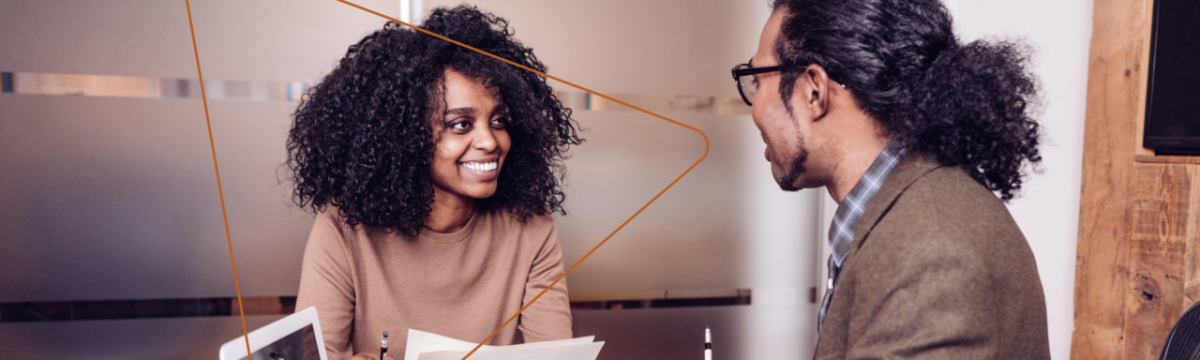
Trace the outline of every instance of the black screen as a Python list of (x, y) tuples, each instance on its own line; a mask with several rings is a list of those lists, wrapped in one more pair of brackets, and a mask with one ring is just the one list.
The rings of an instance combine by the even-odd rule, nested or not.
[(1155, 4), (1155, 9), (1150, 63), (1144, 146), (1152, 148), (1163, 154), (1183, 154), (1200, 155), (1200, 0), (1157, 0)]

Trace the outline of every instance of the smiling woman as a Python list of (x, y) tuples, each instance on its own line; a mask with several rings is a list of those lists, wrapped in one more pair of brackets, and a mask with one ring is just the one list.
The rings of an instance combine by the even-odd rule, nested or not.
[[(408, 328), (480, 342), (563, 273), (561, 250), (550, 212), (562, 211), (561, 161), (569, 146), (580, 144), (570, 110), (563, 107), (542, 77), (444, 41), (390, 23), (350, 48), (338, 66), (303, 97), (296, 111), (288, 142), (288, 167), (297, 205), (318, 213), (304, 255), (297, 310), (316, 305), (330, 359), (370, 359), (378, 350), (379, 335), (389, 330), (392, 354), (403, 354)], [(424, 22), (426, 29), (541, 71), (546, 70), (529, 49), (514, 40), (505, 20), (468, 6), (434, 10)], [(558, 283), (490, 341), (493, 345), (571, 338), (571, 320), (565, 282)]]
[(484, 199), (490, 197), (496, 192), (499, 173), (511, 145), (511, 140), (506, 129), (506, 110), (496, 99), (496, 94), (482, 83), (472, 80), (453, 70), (447, 69), (443, 81), (444, 104), (443, 119), (433, 119), (433, 130), (437, 134), (431, 170), (434, 193), (434, 211), (424, 220), (425, 227), (437, 232), (446, 232), (461, 228), (474, 212), (475, 199)]

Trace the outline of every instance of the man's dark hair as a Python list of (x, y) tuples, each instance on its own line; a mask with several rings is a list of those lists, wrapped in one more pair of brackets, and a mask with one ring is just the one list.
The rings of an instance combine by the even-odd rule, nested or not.
[[(506, 210), (523, 221), (531, 215), (559, 211), (565, 196), (561, 190), (562, 160), (569, 146), (580, 144), (570, 109), (563, 107), (542, 76), (391, 22), (350, 47), (335, 69), (305, 94), (296, 110), (287, 143), (289, 179), (295, 185), (293, 197), (298, 206), (316, 211), (333, 204), (349, 226), (363, 225), (413, 236), (419, 232), (434, 200), (430, 167), (434, 150), (434, 135), (431, 125), (431, 114), (443, 105), (444, 70), (452, 69), (493, 89), (506, 108), (509, 119), (505, 126), (512, 143), (499, 176), (496, 194), (476, 203), (481, 211)], [(437, 8), (423, 21), (425, 29), (540, 71), (547, 71), (531, 50), (515, 40), (506, 20), (465, 5), (451, 9)]]
[(1038, 108), (1038, 83), (1028, 68), (1030, 49), (1019, 43), (1008, 41), (976, 41), (961, 45), (953, 32), (951, 17), (939, 0), (775, 0), (771, 7), (777, 11), (786, 11), (776, 49), (782, 65), (788, 69), (783, 72), (780, 93), (786, 104), (793, 94), (796, 77), (810, 64), (822, 65), (831, 79), (845, 85), (852, 93), (859, 107), (879, 122), (887, 135), (894, 135), (912, 151), (933, 154), (943, 165), (963, 167), (975, 179), (1006, 201), (1012, 199), (1022, 184), (1024, 161), (1036, 164), (1042, 160), (1038, 149), (1040, 126), (1033, 117)]

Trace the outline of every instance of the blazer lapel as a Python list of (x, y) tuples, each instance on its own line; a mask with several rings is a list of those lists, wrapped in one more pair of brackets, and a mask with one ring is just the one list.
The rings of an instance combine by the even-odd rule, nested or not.
[(884, 182), (868, 203), (863, 215), (855, 232), (855, 236), (852, 242), (852, 253), (857, 251), (871, 231), (879, 221), (887, 212), (895, 201), (907, 188), (919, 178), (929, 172), (942, 166), (937, 160), (930, 156), (910, 151), (903, 155), (901, 159), (888, 175)]

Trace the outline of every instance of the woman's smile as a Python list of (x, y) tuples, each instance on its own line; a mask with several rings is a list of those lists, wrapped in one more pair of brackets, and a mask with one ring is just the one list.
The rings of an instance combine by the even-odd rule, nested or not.
[(498, 158), (466, 161), (460, 162), (462, 168), (466, 169), (466, 173), (473, 175), (482, 181), (489, 181), (494, 179), (499, 175), (500, 164)]

